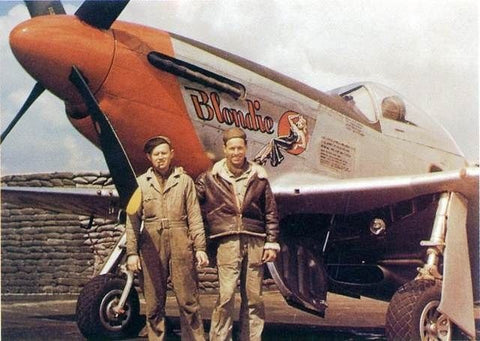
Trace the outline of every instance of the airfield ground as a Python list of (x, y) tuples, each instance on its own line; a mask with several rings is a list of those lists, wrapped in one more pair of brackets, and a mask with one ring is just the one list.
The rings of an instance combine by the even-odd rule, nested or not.
[[(267, 310), (267, 318), (263, 340), (385, 340), (384, 323), (388, 303), (364, 298), (360, 300), (332, 294), (328, 296), (328, 307), (325, 319), (298, 310), (288, 306), (281, 295), (275, 291), (265, 292), (265, 299)], [(2, 297), (1, 314), (1, 340), (84, 340), (77, 328), (75, 321), (76, 296), (53, 297), (23, 296)], [(178, 314), (175, 298), (169, 295), (167, 303), (167, 313), (173, 328), (167, 340), (180, 340)], [(211, 294), (203, 294), (201, 297), (202, 311), (207, 329), (211, 320), (209, 320), (216, 296)], [(477, 327), (480, 327), (480, 310), (476, 308), (475, 313)], [(144, 340), (147, 338), (139, 336), (127, 340)], [(235, 307), (239, 307), (238, 296)], [(142, 314), (144, 305), (142, 303)]]

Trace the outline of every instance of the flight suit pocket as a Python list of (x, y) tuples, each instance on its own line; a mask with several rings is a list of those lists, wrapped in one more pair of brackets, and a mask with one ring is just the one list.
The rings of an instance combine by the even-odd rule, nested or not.
[(159, 208), (160, 203), (158, 199), (153, 197), (145, 197), (143, 201), (144, 216), (146, 220), (147, 219), (152, 218), (156, 216), (156, 213)]

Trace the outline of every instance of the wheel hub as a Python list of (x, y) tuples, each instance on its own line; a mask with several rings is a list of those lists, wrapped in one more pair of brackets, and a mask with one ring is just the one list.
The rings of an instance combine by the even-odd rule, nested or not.
[(114, 331), (120, 330), (123, 326), (128, 320), (130, 316), (130, 310), (128, 304), (125, 304), (124, 309), (122, 314), (116, 309), (115, 309), (118, 305), (122, 291), (120, 290), (112, 290), (104, 297), (100, 305), (100, 311), (99, 311), (101, 323), (107, 330)]
[(422, 340), (432, 340), (451, 341), (451, 336), (452, 326), (450, 321), (447, 316), (439, 312), (437, 309), (439, 305), (439, 301), (430, 301), (425, 307), (422, 312), (420, 320), (420, 335), (422, 338)]
[(109, 302), (106, 308), (106, 314), (108, 318), (109, 319), (114, 320), (118, 319), (120, 315), (115, 308), (117, 307), (119, 300), (118, 298), (115, 299)]

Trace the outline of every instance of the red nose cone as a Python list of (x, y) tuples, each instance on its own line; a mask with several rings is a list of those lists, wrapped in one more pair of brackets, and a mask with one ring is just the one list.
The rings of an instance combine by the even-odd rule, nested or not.
[(76, 89), (69, 80), (72, 65), (77, 66), (88, 81), (89, 86), (94, 93), (100, 88), (107, 75), (112, 63), (114, 50), (114, 40), (110, 31), (104, 31), (96, 29), (82, 22), (74, 16), (57, 15), (39, 16), (24, 22), (14, 28), (10, 34), (10, 44), (14, 55), (27, 72), (50, 91), (67, 102), (74, 103), (80, 103), (81, 99)]

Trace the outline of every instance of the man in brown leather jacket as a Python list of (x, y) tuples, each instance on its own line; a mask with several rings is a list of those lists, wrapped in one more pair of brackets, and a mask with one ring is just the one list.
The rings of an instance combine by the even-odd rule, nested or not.
[(265, 171), (261, 166), (247, 161), (245, 157), (247, 145), (245, 132), (237, 127), (224, 132), (223, 138), (225, 158), (215, 164), (211, 170), (199, 176), (196, 183), (197, 193), (207, 225), (207, 235), (218, 242), (217, 255), (217, 265), (219, 281), (219, 295), (216, 306), (212, 314), (210, 334), (211, 341), (232, 339), (232, 328), (235, 290), (239, 278), (242, 301), (240, 312), (240, 340), (261, 340), (265, 316), (265, 311), (262, 294), (262, 282), (265, 262), (275, 261), (277, 251), (281, 248), (277, 242), (278, 234), (278, 217), (275, 201)]
[[(144, 151), (153, 166), (137, 179), (141, 193), (141, 202), (135, 213), (129, 213), (126, 228), (127, 268), (132, 271), (142, 271), (144, 293), (146, 304), (146, 312), (149, 340), (164, 340), (166, 331), (165, 324), (165, 304), (167, 288), (167, 278), (170, 276), (179, 307), (182, 335), (182, 340), (204, 340), (204, 332), (198, 297), (198, 288), (194, 258), (194, 254), (199, 266), (208, 265), (208, 258), (205, 252), (205, 234), (200, 209), (196, 195), (194, 181), (179, 167), (172, 167), (171, 163), (174, 153), (169, 139), (163, 136), (158, 136), (150, 139), (145, 143)], [(140, 229), (143, 221), (143, 230)]]

